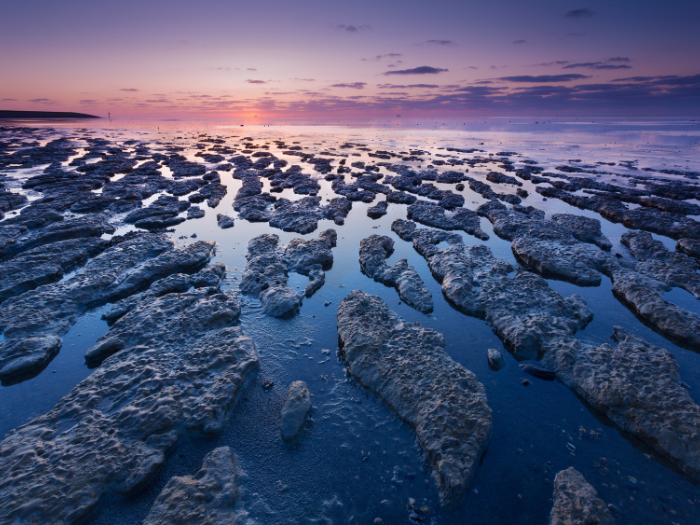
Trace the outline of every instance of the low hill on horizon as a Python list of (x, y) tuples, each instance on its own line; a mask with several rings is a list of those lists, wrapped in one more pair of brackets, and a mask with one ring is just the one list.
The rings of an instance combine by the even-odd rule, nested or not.
[(82, 119), (91, 118), (102, 118), (97, 116), (86, 114), (71, 112), (61, 112), (39, 111), (24, 111), (0, 110), (0, 119), (39, 119), (62, 118)]

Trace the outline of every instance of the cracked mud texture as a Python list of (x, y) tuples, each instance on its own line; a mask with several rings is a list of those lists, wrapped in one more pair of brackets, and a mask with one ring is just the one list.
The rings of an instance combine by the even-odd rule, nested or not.
[[(164, 454), (186, 432), (216, 433), (223, 428), (226, 415), (245, 379), (260, 366), (254, 343), (239, 327), (231, 326), (241, 311), (236, 300), (214, 288), (203, 288), (192, 292), (166, 295), (141, 305), (118, 321), (113, 328), (121, 345), (118, 352), (105, 360), (102, 365), (61, 399), (51, 411), (8, 433), (0, 444), (0, 522), (44, 523), (54, 525), (75, 523), (95, 508), (102, 496), (109, 493), (128, 494), (144, 484), (165, 460)], [(112, 338), (111, 330), (102, 339)]]
[(441, 334), (431, 329), (401, 322), (398, 317), (380, 298), (355, 290), (343, 299), (338, 310), (338, 331), (348, 371), (358, 381), (385, 401), (416, 433), (432, 466), (442, 505), (446, 507), (457, 507), (468, 489), (479, 461), (491, 436), (492, 419), (484, 388), (473, 373), (452, 360), (444, 350), (445, 340)]
[(200, 241), (184, 247), (174, 247), (174, 243), (162, 234), (136, 234), (128, 237), (92, 259), (71, 278), (63, 282), (44, 285), (6, 301), (0, 307), (0, 329), (5, 337), (0, 342), (0, 378), (4, 379), (27, 373), (47, 362), (60, 348), (61, 338), (84, 310), (126, 297), (155, 281), (171, 274), (194, 270), (209, 261), (214, 251), (214, 243)]
[(571, 467), (557, 473), (554, 483), (554, 501), (550, 516), (549, 525), (614, 525), (615, 521), (604, 501), (599, 498), (597, 492), (578, 471)]
[(287, 395), (287, 399), (282, 409), (281, 414), (280, 431), (282, 439), (286, 442), (290, 442), (294, 440), (299, 436), (303, 429), (312, 406), (312, 399), (307, 384), (303, 381), (294, 381), (289, 387)]
[(415, 269), (409, 265), (406, 259), (402, 259), (390, 268), (384, 260), (392, 254), (394, 242), (388, 236), (373, 235), (362, 240), (360, 250), (360, 265), (363, 272), (376, 281), (395, 288), (403, 302), (423, 313), (430, 313), (434, 307), (432, 296)]
[(700, 479), (700, 408), (691, 398), (681, 382), (678, 364), (671, 353), (627, 332), (622, 327), (615, 327), (614, 334), (617, 345), (604, 344), (599, 346), (564, 337), (551, 339), (541, 362), (555, 370), (559, 380), (622, 428), (637, 436), (669, 458), (688, 474), (696, 479)]

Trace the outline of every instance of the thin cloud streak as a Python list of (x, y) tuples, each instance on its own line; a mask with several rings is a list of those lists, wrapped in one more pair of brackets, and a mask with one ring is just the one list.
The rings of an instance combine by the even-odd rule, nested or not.
[(447, 72), (448, 69), (437, 68), (429, 66), (422, 66), (410, 69), (392, 71), (388, 71), (384, 73), (385, 76), (394, 75), (412, 75), (437, 74), (443, 72)]

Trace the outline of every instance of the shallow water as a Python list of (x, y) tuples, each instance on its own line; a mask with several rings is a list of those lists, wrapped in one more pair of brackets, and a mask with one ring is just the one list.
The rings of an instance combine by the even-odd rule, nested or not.
[[(296, 237), (315, 238), (322, 229), (335, 228), (339, 235), (332, 269), (326, 272), (326, 283), (313, 297), (305, 299), (299, 315), (285, 321), (264, 316), (257, 301), (242, 295), (243, 312), (239, 321), (260, 351), (261, 369), (245, 388), (230, 413), (225, 430), (217, 437), (190, 436), (173, 447), (164, 466), (147, 486), (128, 498), (107, 497), (85, 524), (137, 524), (143, 520), (157, 494), (171, 476), (192, 474), (200, 468), (202, 458), (216, 446), (231, 445), (245, 472), (242, 503), (252, 521), (263, 523), (370, 523), (378, 516), (386, 523), (407, 523), (409, 497), (425, 508), (429, 523), (485, 523), (545, 524), (552, 505), (552, 482), (557, 472), (574, 465), (597, 490), (602, 499), (618, 508), (621, 523), (698, 523), (700, 489), (655, 452), (619, 429), (558, 382), (547, 382), (525, 375), (484, 321), (462, 315), (446, 302), (424, 259), (389, 229), (394, 219), (406, 219), (406, 205), (390, 204), (387, 215), (375, 221), (365, 215), (370, 204), (355, 202), (344, 226), (320, 220), (317, 231), (304, 236), (237, 219), (232, 229), (220, 230), (215, 222), (217, 212), (236, 217), (231, 205), (241, 183), (228, 172), (219, 172), (229, 191), (215, 211), (200, 203), (207, 216), (179, 224), (170, 235), (179, 243), (211, 238), (219, 243), (214, 261), (228, 266), (225, 287), (236, 291), (244, 268), (247, 241), (262, 233), (276, 233), (284, 245)], [(258, 145), (279, 138), (317, 153), (347, 142), (367, 144), (368, 148), (401, 151), (416, 147), (431, 152), (434, 160), (447, 147), (484, 149), (482, 156), (503, 151), (514, 151), (548, 169), (577, 158), (584, 164), (615, 162), (616, 166), (597, 167), (620, 181), (640, 173), (619, 165), (620, 160), (638, 160), (638, 168), (700, 170), (699, 123), (672, 119), (543, 122), (536, 119), (484, 119), (441, 121), (412, 121), (295, 122), (267, 127), (210, 122), (89, 122), (89, 132), (119, 143), (132, 138), (146, 142), (157, 152), (169, 141), (188, 148), (182, 154), (201, 163), (193, 147), (200, 133), (225, 138), (232, 147), (243, 137), (253, 137)], [(414, 433), (379, 400), (348, 378), (337, 352), (336, 314), (339, 302), (354, 288), (379, 296), (399, 315), (445, 334), (449, 356), (475, 373), (485, 386), (493, 415), (493, 437), (462, 506), (453, 512), (440, 509), (434, 481)], [(99, 309), (83, 315), (66, 336), (61, 351), (38, 376), (0, 389), (0, 435), (46, 411), (90, 372), (81, 356), (108, 328)], [(599, 343), (608, 342), (616, 324), (672, 352), (681, 366), (681, 376), (694, 400), (700, 403), (700, 355), (680, 347), (645, 324), (613, 295), (610, 280), (605, 277), (599, 287), (584, 287), (549, 279), (550, 286), (566, 297), (576, 292), (584, 297), (596, 317), (577, 337)], [(396, 244), (389, 265), (404, 257), (414, 266), (433, 295), (435, 311), (424, 316), (399, 301), (397, 292), (362, 275), (357, 258), (361, 239), (375, 233), (390, 236)], [(279, 437), (278, 420), (288, 384), (295, 380), (307, 381), (315, 404), (301, 442), (286, 446)], [(626, 228), (556, 200), (542, 198), (530, 182), (522, 181), (530, 196), (522, 202), (551, 213), (566, 212), (598, 218), (615, 251), (632, 259), (619, 240)], [(491, 238), (485, 242), (461, 232), (466, 244), (487, 244), (495, 255), (517, 265), (508, 241), (497, 238), (488, 219), (482, 218), (481, 227)], [(700, 303), (685, 290), (673, 289), (665, 298), (699, 314)], [(496, 373), (487, 367), (487, 348), (497, 348), (506, 355), (507, 366)], [(61, 124), (38, 140), (43, 143), (54, 135), (85, 135), (72, 124)], [(465, 207), (475, 209), (485, 198), (465, 188)], [(469, 170), (469, 176), (483, 180), (488, 171), (502, 171), (490, 164)], [(334, 197), (330, 183), (320, 179), (323, 201)], [(303, 288), (307, 278), (291, 273), (289, 286)], [(271, 143), (271, 153), (299, 165), (299, 157), (285, 156)], [(376, 161), (359, 150), (334, 150), (362, 155), (348, 160)], [(495, 191), (513, 193), (514, 187), (491, 184)], [(279, 197), (301, 199), (288, 188)], [(673, 250), (676, 241), (654, 235)], [(21, 172), (26, 177), (42, 172), (41, 167)], [(134, 227), (117, 223), (119, 235)], [(464, 171), (465, 167), (444, 166), (438, 169)], [(262, 383), (272, 380), (275, 386), (264, 391)], [(641, 172), (670, 179), (679, 177)]]

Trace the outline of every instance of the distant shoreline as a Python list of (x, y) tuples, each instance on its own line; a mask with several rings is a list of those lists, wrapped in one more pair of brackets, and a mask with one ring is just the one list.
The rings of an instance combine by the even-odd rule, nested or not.
[(62, 118), (77, 119), (85, 119), (102, 118), (97, 116), (86, 114), (70, 112), (29, 111), (22, 111), (0, 110), (0, 119), (58, 119)]

